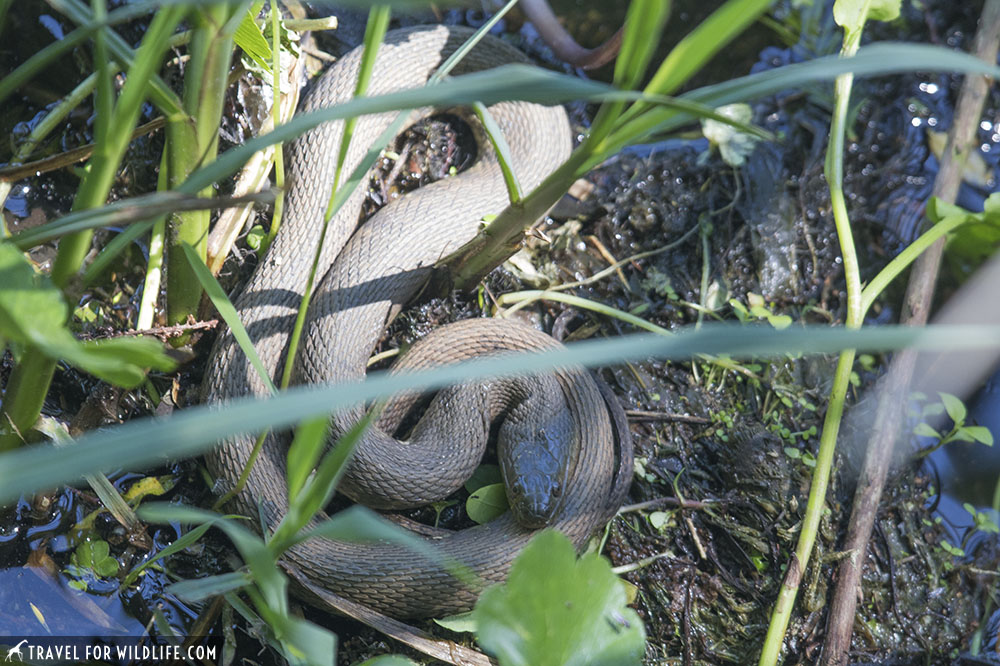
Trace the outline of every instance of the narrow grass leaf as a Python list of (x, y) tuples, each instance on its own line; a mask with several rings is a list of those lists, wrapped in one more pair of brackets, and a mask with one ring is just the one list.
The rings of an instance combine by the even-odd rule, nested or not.
[(497, 157), (508, 193), (508, 199), (511, 204), (517, 204), (523, 197), (523, 191), (512, 167), (511, 152), (503, 131), (485, 105), (477, 102), (473, 106), (473, 110), (483, 127)]
[(335, 634), (326, 629), (302, 619), (284, 615), (270, 618), (272, 624), (286, 648), (291, 648), (291, 657), (299, 660), (303, 659), (312, 666), (334, 666), (336, 659), (337, 638)]
[(101, 227), (129, 225), (172, 212), (228, 208), (253, 203), (272, 203), (277, 191), (270, 190), (237, 197), (206, 198), (172, 191), (157, 192), (121, 200), (96, 208), (72, 212), (56, 220), (12, 236), (10, 240), (23, 251), (72, 233)]
[[(144, 570), (156, 562), (183, 550), (199, 541), (204, 534), (212, 527), (212, 523), (205, 523), (190, 530), (177, 539), (168, 546), (157, 552), (131, 570), (122, 581), (122, 585), (126, 587), (132, 584)], [(234, 519), (238, 517), (230, 515), (224, 517)]]
[[(185, 115), (179, 98), (154, 71), (146, 79), (150, 85), (150, 99), (157, 108), (168, 117), (181, 117)], [(132, 48), (119, 34), (109, 27), (104, 27), (108, 44), (109, 51), (123, 69), (131, 69), (135, 61), (136, 53)], [(90, 8), (79, 0), (53, 0), (52, 5), (77, 25), (88, 25), (94, 23), (94, 17)], [(161, 5), (169, 5), (161, 8), (159, 14), (178, 11), (183, 15), (188, 10), (179, 3), (166, 3), (161, 1), (147, 4)], [(146, 3), (142, 3), (147, 12)], [(163, 59), (157, 58), (157, 64)]]
[(636, 94), (620, 92), (605, 84), (551, 72), (520, 64), (511, 64), (485, 71), (461, 75), (435, 85), (410, 89), (373, 97), (355, 98), (342, 104), (295, 116), (290, 122), (224, 153), (214, 162), (193, 173), (178, 190), (193, 194), (236, 171), (252, 154), (275, 143), (289, 141), (324, 122), (343, 119), (358, 115), (406, 110), (428, 106), (435, 107), (467, 105), (478, 102), (488, 105), (502, 101), (521, 100), (545, 104), (555, 104), (578, 99), (595, 100), (609, 95), (629, 99), (635, 98)]
[(222, 530), (236, 547), (249, 569), (255, 583), (274, 612), (280, 614), (287, 613), (287, 578), (277, 565), (277, 559), (264, 541), (236, 521), (211, 511), (188, 506), (160, 503), (148, 503), (139, 508), (138, 513), (142, 518), (151, 522), (167, 522), (174, 521), (183, 523), (198, 524), (208, 523)]
[(329, 418), (325, 416), (301, 423), (296, 429), (294, 437), (287, 454), (287, 479), (289, 502), (295, 502), (308, 477), (312, 472), (326, 444), (327, 437), (329, 433)]
[(209, 598), (235, 591), (253, 582), (249, 574), (244, 572), (232, 572), (230, 573), (185, 580), (169, 585), (166, 591), (177, 596), (186, 601), (193, 603), (197, 603)]
[(625, 20), (621, 49), (616, 59), (614, 78), (615, 85), (622, 89), (632, 89), (638, 86), (661, 39), (664, 25), (671, 10), (671, 2), (667, 0), (631, 0)]
[(968, 350), (998, 347), (999, 326), (977, 325), (938, 325), (921, 328), (890, 326), (854, 331), (824, 327), (791, 327), (780, 332), (768, 326), (707, 325), (696, 331), (686, 329), (669, 338), (653, 334), (639, 334), (610, 339), (586, 341), (539, 353), (523, 353), (483, 359), (412, 373), (371, 373), (365, 382), (342, 385), (295, 387), (271, 397), (237, 399), (223, 407), (216, 405), (189, 408), (166, 419), (141, 419), (79, 437), (78, 445), (57, 451), (41, 445), (0, 455), (0, 503), (15, 500), (20, 494), (73, 481), (85, 474), (111, 469), (137, 469), (163, 460), (200, 454), (221, 440), (239, 433), (258, 432), (267, 428), (279, 429), (353, 405), (407, 391), (424, 391), (477, 379), (541, 373), (555, 367), (584, 366), (592, 367), (653, 358), (680, 360), (699, 354), (726, 354), (734, 358), (777, 356), (793, 353), (830, 353), (846, 349), (879, 352), (898, 348)]
[(187, 243), (182, 243), (181, 247), (187, 260), (199, 282), (226, 323), (244, 354), (245, 354), (263, 382), (272, 394), (277, 391), (233, 305), (218, 282), (198, 255), (196, 250)]
[(461, 579), (468, 580), (474, 575), (458, 562), (451, 561), (436, 550), (430, 542), (403, 528), (383, 518), (366, 507), (355, 505), (339, 513), (300, 535), (299, 542), (318, 537), (354, 543), (389, 543), (404, 547), (432, 562), (440, 564)]
[(267, 73), (271, 73), (272, 50), (270, 46), (254, 19), (256, 13), (249, 8), (243, 15), (240, 23), (234, 33), (234, 43), (249, 57)]
[(274, 533), (271, 542), (274, 549), (279, 553), (297, 541), (297, 533), (332, 499), (336, 486), (346, 469), (346, 465), (361, 437), (371, 424), (376, 416), (375, 410), (371, 410), (362, 420), (345, 433), (322, 459), (313, 476), (304, 483), (302, 489), (290, 503), (288, 511)]
[[(851, 59), (831, 56), (753, 74), (697, 89), (684, 94), (680, 99), (696, 102), (713, 108), (736, 102), (741, 102), (834, 79), (841, 74), (852, 72), (859, 78), (901, 73), (911, 71), (950, 71), (982, 74), (1000, 79), (1000, 67), (992, 66), (968, 54), (936, 46), (898, 43), (879, 43), (863, 47)], [(605, 155), (616, 152), (625, 146), (646, 140), (651, 136), (673, 132), (696, 119), (691, 114), (679, 113), (672, 109), (651, 109), (636, 118), (627, 112), (618, 127), (602, 146)], [(587, 165), (605, 157), (600, 156)]]
[(0, 79), (0, 102), (4, 101), (9, 95), (29, 81), (64, 54), (102, 29), (115, 25), (152, 12), (162, 3), (156, 0), (126, 5), (108, 13), (105, 20), (93, 20), (87, 21), (57, 41), (39, 50), (14, 70)]
[(725, 47), (772, 4), (771, 0), (729, 0), (700, 24), (674, 47), (661, 64), (646, 88), (646, 92), (657, 94), (670, 94), (677, 90), (696, 72), (700, 71), (708, 60)]
[[(379, 49), (388, 27), (391, 11), (386, 5), (376, 4), (369, 9), (363, 43), (364, 47), (353, 97), (363, 97), (367, 92)], [(357, 121), (357, 115), (346, 119), (343, 126), (334, 181), (331, 185), (331, 200), (340, 184), (340, 178), (343, 164), (346, 158)]]

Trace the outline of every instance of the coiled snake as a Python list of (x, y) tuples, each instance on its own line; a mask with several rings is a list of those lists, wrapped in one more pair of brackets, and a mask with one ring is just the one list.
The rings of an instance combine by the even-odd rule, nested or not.
[[(565, 485), (554, 479), (561, 505), (552, 524), (579, 546), (621, 506), (631, 474), (632, 450), (620, 406), (583, 370), (566, 370), (543, 379), (479, 383), (439, 392), (406, 443), (391, 438), (391, 428), (373, 428), (359, 445), (340, 489), (355, 500), (380, 508), (402, 507), (442, 498), (462, 484), (480, 460), (489, 435), (491, 416), (507, 415), (511, 437), (538, 438), (566, 459)], [(393, 311), (416, 295), (434, 262), (473, 237), (483, 216), (504, 209), (508, 196), (491, 149), (480, 140), (477, 163), (457, 177), (444, 179), (392, 202), (354, 232), (364, 193), (360, 188), (330, 225), (319, 274), (326, 273), (315, 293), (293, 375), (297, 383), (361, 381), (369, 357)], [(300, 137), (289, 149), (289, 182), (285, 221), (277, 238), (235, 305), (269, 373), (279, 378), (287, 342), (320, 232), (342, 131), (340, 122), (323, 125)], [(401, 546), (313, 539), (286, 552), (287, 561), (320, 586), (396, 618), (438, 616), (469, 609), (480, 592)], [(513, 166), (525, 192), (536, 186), (570, 154), (570, 129), (563, 109), (524, 103), (502, 103), (489, 107), (511, 147)], [(551, 347), (559, 343), (526, 325), (483, 318), (449, 325), (426, 336), (397, 364), (411, 369), (449, 363), (484, 354)], [(438, 26), (391, 31), (380, 48), (368, 95), (421, 85), (442, 61), (472, 34), (468, 29)], [(503, 581), (512, 560), (533, 534), (508, 513), (492, 522), (432, 539), (440, 552), (465, 564), (485, 582)], [(270, 435), (238, 501), (240, 509), (275, 526), (287, 509), (285, 438)], [(228, 331), (218, 337), (205, 375), (205, 399), (217, 403), (243, 395), (266, 395), (266, 389)], [(360, 48), (338, 61), (315, 85), (303, 108), (308, 111), (352, 97), (360, 58)], [(247, 460), (254, 438), (244, 435), (224, 443), (208, 460), (216, 476), (234, 484)], [(522, 54), (499, 40), (487, 37), (456, 69), (458, 74), (525, 60)], [(344, 169), (348, 174), (396, 114), (359, 118)], [(333, 434), (342, 433), (361, 417), (361, 406), (334, 416)], [(548, 449), (529, 456), (520, 461), (529, 469), (551, 463)], [(529, 420), (536, 411), (548, 414), (542, 426)]]

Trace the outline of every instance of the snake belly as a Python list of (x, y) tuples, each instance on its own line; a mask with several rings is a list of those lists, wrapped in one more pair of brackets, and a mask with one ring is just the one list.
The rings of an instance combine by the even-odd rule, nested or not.
[[(355, 231), (365, 191), (359, 187), (329, 226), (318, 272), (324, 276), (314, 295), (293, 375), (297, 384), (362, 381), (368, 359), (392, 314), (417, 293), (435, 262), (476, 235), (483, 215), (500, 212), (507, 204), (507, 193), (492, 149), (480, 137), (475, 165), (457, 176), (433, 183), (390, 203)], [(401, 546), (313, 539), (290, 548), (284, 558), (314, 584), (396, 618), (440, 616), (471, 609), (483, 585), (504, 580), (513, 559), (533, 535), (508, 513), (489, 523), (431, 539), (444, 558), (463, 563), (480, 579), (475, 585), (455, 578), (437, 563), (425, 560)], [(511, 383), (489, 381), (440, 392), (406, 443), (393, 439), (391, 429), (371, 428), (358, 448), (339, 489), (358, 501), (380, 508), (407, 506), (445, 494), (462, 483), (483, 452), (466, 452), (465, 440), (486, 443), (492, 417), (510, 412)], [(280, 378), (287, 344), (322, 227), (343, 125), (333, 121), (304, 134), (289, 147), (286, 213), (280, 233), (235, 305), (269, 374)], [(574, 445), (559, 512), (551, 524), (580, 546), (613, 515), (625, 497), (632, 468), (632, 447), (620, 406), (585, 370), (571, 369), (552, 374), (552, 391), (569, 412)], [(566, 159), (571, 149), (569, 124), (562, 109), (512, 101), (489, 107), (510, 145), (513, 167), (525, 192), (531, 190)], [(413, 347), (396, 367), (420, 369), (490, 354), (558, 347), (552, 338), (522, 324), (482, 318), (455, 323), (432, 332)], [(368, 95), (376, 95), (422, 85), (439, 65), (473, 33), (464, 27), (427, 26), (390, 31), (380, 47)], [(269, 434), (236, 505), (248, 515), (261, 516), (271, 530), (287, 511), (286, 458), (287, 434)], [(205, 401), (217, 403), (248, 395), (266, 396), (267, 390), (228, 330), (219, 335), (211, 354), (204, 384)], [(357, 48), (333, 65), (314, 86), (304, 105), (305, 112), (351, 99), (362, 52)], [(209, 467), (223, 483), (235, 484), (252, 450), (255, 438), (243, 434), (226, 441), (208, 457)], [(519, 50), (487, 36), (453, 72), (459, 74), (526, 60)], [(395, 117), (395, 113), (359, 117), (343, 171), (350, 174), (367, 148)], [(334, 436), (345, 431), (362, 416), (360, 406), (333, 417)]]

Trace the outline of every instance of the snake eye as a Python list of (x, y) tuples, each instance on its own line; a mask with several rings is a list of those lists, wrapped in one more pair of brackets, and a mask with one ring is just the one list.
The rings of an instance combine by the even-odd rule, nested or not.
[(561, 496), (562, 492), (562, 486), (557, 484), (553, 486), (550, 492), (552, 497), (557, 498)]

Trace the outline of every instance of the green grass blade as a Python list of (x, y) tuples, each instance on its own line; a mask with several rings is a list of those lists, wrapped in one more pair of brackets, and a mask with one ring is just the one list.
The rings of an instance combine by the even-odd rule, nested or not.
[(671, 2), (667, 0), (632, 0), (625, 21), (621, 49), (615, 61), (614, 83), (621, 89), (632, 89), (638, 86), (660, 41), (664, 26), (671, 9)]
[[(681, 99), (713, 107), (753, 99), (834, 79), (841, 74), (852, 72), (859, 78), (895, 74), (911, 71), (950, 71), (981, 74), (1000, 79), (1000, 67), (992, 66), (968, 54), (936, 46), (898, 43), (881, 43), (861, 48), (855, 56), (848, 59), (832, 56), (754, 74), (694, 90), (682, 95)], [(602, 145), (600, 154), (587, 163), (586, 169), (627, 145), (643, 141), (654, 135), (673, 131), (693, 121), (695, 116), (670, 109), (650, 109), (641, 115), (621, 123)]]
[(329, 433), (329, 418), (324, 417), (300, 423), (296, 430), (295, 435), (288, 449), (286, 477), (287, 481), (289, 502), (295, 502), (299, 494), (320, 458)]
[[(645, 89), (647, 93), (666, 95), (674, 93), (696, 72), (700, 71), (707, 61), (739, 34), (771, 5), (771, 0), (730, 0), (700, 24), (674, 47), (663, 61)], [(622, 122), (626, 122), (639, 115), (646, 107), (642, 104), (637, 104), (623, 115)]]
[(511, 204), (517, 204), (523, 197), (523, 192), (519, 182), (512, 168), (510, 159), (511, 151), (502, 130), (486, 106), (480, 103), (473, 104), (473, 110), (483, 127), (496, 155), (501, 170), (508, 194), (508, 199)]
[[(295, 501), (291, 503), (287, 514), (275, 531), (272, 541), (280, 552), (295, 542), (295, 536), (322, 507), (326, 505), (332, 497), (337, 484), (346, 469), (346, 465), (363, 435), (374, 420), (377, 414), (376, 409), (371, 411), (338, 440), (333, 448), (325, 455), (317, 468), (314, 476), (306, 481)], [(327, 434), (323, 431), (324, 440)]]
[[(144, 570), (156, 562), (183, 550), (199, 541), (212, 525), (210, 523), (206, 523), (195, 528), (187, 532), (173, 542), (168, 546), (159, 551), (132, 569), (122, 581), (122, 585), (126, 587), (130, 586)], [(231, 518), (235, 518), (235, 516), (227, 516)]]
[(357, 98), (336, 106), (298, 115), (289, 122), (269, 133), (251, 140), (223, 154), (213, 163), (193, 173), (178, 190), (192, 194), (233, 173), (254, 153), (273, 144), (291, 140), (321, 123), (364, 114), (406, 110), (428, 106), (439, 107), (469, 105), (477, 101), (487, 105), (514, 99), (546, 104), (556, 104), (576, 99), (595, 100), (617, 96), (623, 99), (635, 99), (637, 94), (620, 92), (604, 84), (546, 71), (533, 67), (515, 64), (455, 77), (436, 85), (406, 90), (375, 97)]
[(193, 248), (185, 242), (181, 247), (187, 260), (198, 280), (222, 318), (223, 318), (241, 349), (247, 357), (263, 382), (272, 394), (277, 391), (246, 331), (235, 308), (222, 288)]
[(194, 579), (183, 580), (167, 586), (166, 591), (190, 603), (197, 603), (215, 596), (226, 594), (240, 589), (254, 582), (249, 573), (243, 572), (230, 572), (232, 573), (221, 574)]
[(517, 4), (518, 0), (509, 0), (506, 4), (491, 16), (483, 25), (479, 27), (467, 41), (452, 53), (430, 78), (428, 83), (433, 85), (438, 83), (448, 76), (454, 68), (511, 9)]
[(165, 420), (145, 419), (87, 434), (77, 440), (78, 445), (56, 451), (41, 445), (0, 455), (0, 503), (9, 502), (26, 493), (80, 479), (83, 474), (116, 469), (137, 469), (145, 465), (161, 464), (167, 457), (186, 457), (204, 452), (218, 441), (238, 433), (284, 428), (347, 406), (411, 390), (427, 390), (480, 378), (544, 372), (551, 368), (579, 365), (598, 366), (652, 358), (686, 359), (698, 354), (728, 354), (732, 357), (779, 356), (794, 352), (827, 353), (852, 348), (877, 352), (905, 347), (979, 349), (996, 347), (1000, 338), (1000, 326), (929, 326), (922, 329), (889, 326), (871, 330), (851, 331), (822, 327), (791, 328), (779, 331), (764, 327), (710, 325), (696, 332), (684, 331), (670, 338), (648, 333), (611, 339), (586, 341), (542, 353), (488, 358), (416, 373), (375, 373), (361, 384), (297, 387), (268, 398), (242, 398), (224, 406), (212, 405), (188, 409)]
[[(370, 8), (363, 42), (364, 46), (357, 80), (354, 92), (354, 97), (364, 97), (367, 92), (379, 49), (387, 30), (391, 13), (390, 9), (384, 5), (375, 4)], [(332, 184), (330, 197), (331, 203), (336, 191), (340, 186), (340, 180), (343, 164), (347, 156), (357, 119), (356, 115), (345, 120), (343, 128), (334, 180)]]
[(92, 19), (55, 42), (39, 50), (26, 61), (0, 80), (0, 102), (4, 101), (11, 93), (25, 84), (67, 52), (102, 29), (149, 13), (162, 3), (155, 1), (147, 1), (125, 6), (108, 13), (105, 20)]
[(212, 199), (176, 192), (167, 191), (152, 193), (118, 201), (101, 207), (73, 212), (54, 221), (12, 236), (9, 240), (24, 252), (36, 246), (76, 232), (111, 226), (122, 226), (145, 221), (176, 211), (225, 208), (250, 203), (272, 203), (276, 194), (272, 191), (249, 194), (241, 197)]
[[(154, 71), (149, 77), (150, 91), (150, 99), (156, 107), (168, 117), (183, 115), (181, 100)], [(78, 25), (86, 25), (95, 21), (91, 10), (81, 0), (49, 0), (49, 4)], [(131, 69), (137, 54), (119, 34), (109, 28), (101, 28), (107, 32), (108, 46), (110, 52), (123, 69)], [(168, 12), (176, 11), (178, 7), (169, 5), (160, 10)], [(153, 2), (154, 5), (163, 5), (163, 2)], [(182, 9), (182, 13), (187, 11)]]

